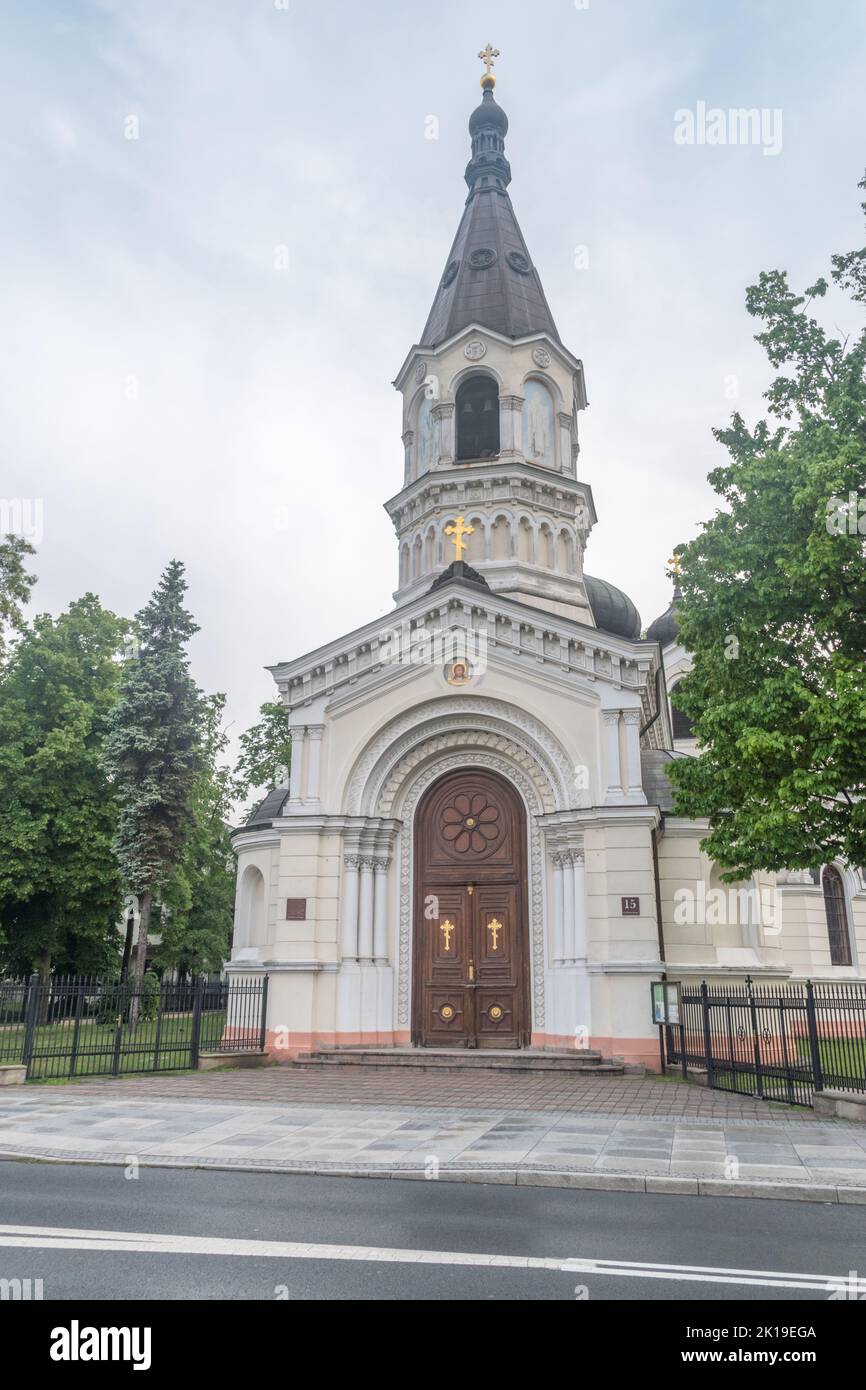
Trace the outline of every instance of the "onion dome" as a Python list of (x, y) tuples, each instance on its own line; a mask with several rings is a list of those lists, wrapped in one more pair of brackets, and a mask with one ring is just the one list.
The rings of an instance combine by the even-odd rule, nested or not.
[(485, 88), (481, 104), (472, 112), (469, 121), (469, 133), (473, 139), (484, 130), (489, 129), (496, 132), (503, 138), (507, 134), (509, 122), (506, 113), (496, 102), (492, 88)]
[(639, 639), (641, 626), (640, 615), (631, 599), (620, 589), (606, 581), (584, 574), (584, 581), (588, 598), (596, 626), (602, 631), (632, 640)]
[(662, 649), (677, 641), (677, 629), (676, 608), (681, 598), (681, 592), (677, 586), (670, 604), (663, 614), (656, 618), (647, 631), (648, 640), (658, 642)]

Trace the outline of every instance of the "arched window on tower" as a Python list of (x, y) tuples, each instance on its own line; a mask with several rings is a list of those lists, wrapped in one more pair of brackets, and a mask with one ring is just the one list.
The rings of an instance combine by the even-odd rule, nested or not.
[(831, 960), (831, 965), (848, 966), (852, 964), (851, 944), (844, 884), (841, 873), (835, 866), (829, 865), (822, 870), (822, 883)]
[[(671, 701), (672, 727), (673, 740), (684, 739), (690, 739), (694, 737), (692, 720)], [(677, 681), (668, 693), (672, 696), (679, 686)]]
[(464, 381), (458, 389), (456, 399), (457, 461), (488, 459), (498, 457), (500, 448), (499, 400), (496, 382), (487, 376), (473, 376)]

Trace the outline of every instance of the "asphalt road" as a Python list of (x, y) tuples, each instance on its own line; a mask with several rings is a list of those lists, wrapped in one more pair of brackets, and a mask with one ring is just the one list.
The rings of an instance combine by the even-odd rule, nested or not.
[(866, 1276), (866, 1207), (761, 1200), (685, 1197), (453, 1183), (141, 1169), (138, 1178), (127, 1178), (121, 1168), (0, 1161), (0, 1279), (42, 1279), (45, 1300), (157, 1299), (316, 1300), (362, 1299), (523, 1300), (828, 1300), (834, 1277)]

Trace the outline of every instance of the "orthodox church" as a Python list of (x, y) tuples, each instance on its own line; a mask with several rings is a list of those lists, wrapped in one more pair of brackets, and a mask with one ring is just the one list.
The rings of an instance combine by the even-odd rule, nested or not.
[(583, 564), (597, 513), (579, 449), (579, 420), (587, 404), (584, 364), (562, 340), (509, 195), (508, 118), (494, 97), (493, 50), (486, 50), (482, 100), (469, 119), (468, 197), (419, 342), (409, 350), (394, 383), (403, 398), (403, 485), (385, 504), (396, 533), (398, 573), (394, 610), (308, 653), (270, 667), (289, 721), (292, 749), (290, 783), (271, 792), (234, 836), (239, 879), (230, 975), (269, 974), (268, 1049), (283, 1059), (320, 1048), (593, 1049), (628, 1063), (658, 1064), (649, 985), (663, 973), (678, 980), (857, 978), (866, 959), (866, 887), (858, 870), (831, 864), (812, 874), (770, 875), (730, 888), (699, 847), (707, 825), (677, 817), (666, 771), (672, 758), (695, 752), (690, 727), (668, 698), (690, 661), (677, 639), (676, 602), (645, 632), (631, 599)]

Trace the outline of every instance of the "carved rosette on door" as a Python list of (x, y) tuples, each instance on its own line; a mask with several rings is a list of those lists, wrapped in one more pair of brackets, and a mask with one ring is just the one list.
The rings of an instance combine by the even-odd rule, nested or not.
[[(419, 805), (415, 826), (415, 854), (414, 1040), (423, 1046), (516, 1048), (529, 1042), (528, 981), (525, 857), (526, 828), (522, 803), (514, 788), (495, 773), (470, 769), (446, 775), (431, 787)], [(436, 904), (437, 915), (429, 916), (430, 901)]]

